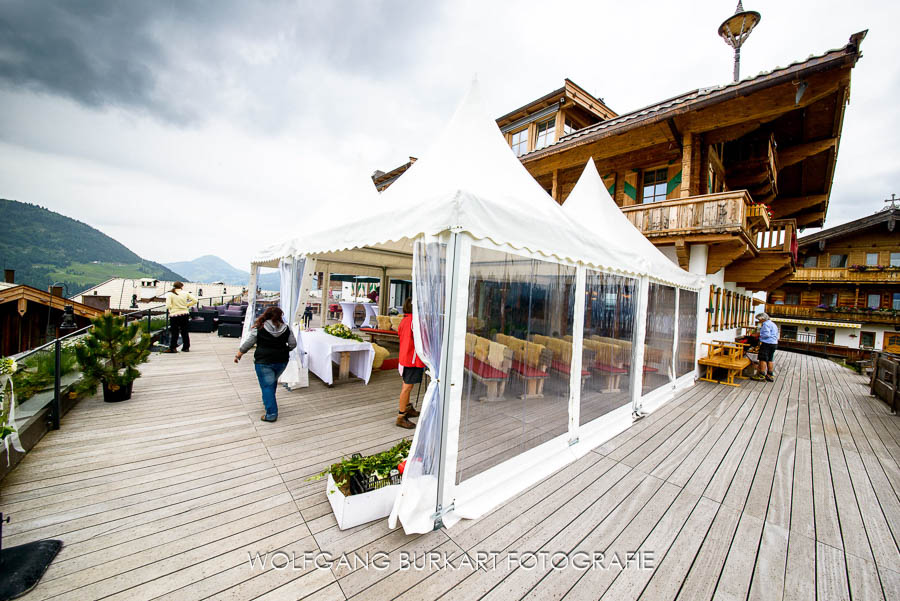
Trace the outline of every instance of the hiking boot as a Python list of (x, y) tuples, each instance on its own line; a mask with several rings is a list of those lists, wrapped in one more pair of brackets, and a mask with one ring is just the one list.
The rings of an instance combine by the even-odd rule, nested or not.
[(416, 410), (412, 403), (409, 403), (406, 408), (405, 413), (406, 418), (412, 418), (419, 417), (420, 413), (418, 410)]
[(265, 422), (273, 422), (277, 421), (277, 416), (274, 416), (270, 417), (266, 414), (263, 414), (260, 419)]
[(172, 348), (161, 351), (163, 353), (175, 353), (179, 352), (175, 349), (170, 349)]
[(766, 377), (765, 375), (765, 380), (769, 382), (774, 382), (775, 380), (774, 376), (768, 375)]
[(396, 425), (401, 428), (410, 429), (416, 429), (416, 424), (412, 422), (407, 418), (406, 414), (401, 414), (397, 416)]
[(756, 381), (765, 381), (766, 377), (760, 374), (756, 374), (752, 376), (751, 375), (750, 379)]

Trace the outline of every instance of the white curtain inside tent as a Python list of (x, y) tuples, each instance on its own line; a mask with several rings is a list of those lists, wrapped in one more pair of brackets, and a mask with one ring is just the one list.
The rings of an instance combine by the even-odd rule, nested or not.
[(291, 353), (287, 367), (279, 378), (279, 382), (284, 384), (290, 389), (308, 386), (308, 373), (303, 346), (296, 317), (298, 312), (298, 304), (306, 260), (305, 257), (281, 259), (279, 264), (280, 284), (280, 295), (279, 306), (283, 311), (285, 321), (291, 329), (297, 341), (297, 345)]

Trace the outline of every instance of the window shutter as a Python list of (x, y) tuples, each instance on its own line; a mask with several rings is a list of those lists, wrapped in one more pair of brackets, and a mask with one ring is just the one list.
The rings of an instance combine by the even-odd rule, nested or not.
[(637, 200), (637, 184), (639, 171), (633, 169), (626, 172), (624, 180), (624, 191), (626, 198), (625, 205), (635, 204)]
[(667, 169), (667, 179), (666, 198), (667, 200), (679, 198), (682, 178), (682, 169), (680, 164), (676, 163), (674, 164), (670, 164)]
[(614, 198), (615, 193), (616, 177), (616, 172), (613, 172), (602, 176), (603, 182), (609, 192), (610, 196)]

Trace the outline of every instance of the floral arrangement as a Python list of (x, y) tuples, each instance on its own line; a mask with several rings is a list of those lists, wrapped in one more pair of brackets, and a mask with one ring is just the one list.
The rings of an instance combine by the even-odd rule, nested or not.
[(347, 339), (362, 342), (362, 338), (352, 332), (348, 327), (341, 323), (329, 325), (323, 329), (326, 333), (339, 338)]

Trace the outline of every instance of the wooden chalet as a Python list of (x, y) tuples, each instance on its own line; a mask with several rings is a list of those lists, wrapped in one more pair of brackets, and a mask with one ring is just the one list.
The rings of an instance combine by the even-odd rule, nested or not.
[[(613, 198), (636, 227), (681, 267), (706, 276), (709, 290), (704, 292), (706, 332), (700, 331), (700, 342), (734, 336), (741, 327), (752, 326), (753, 292), (773, 290), (789, 279), (797, 267), (797, 229), (824, 225), (853, 69), (861, 56), (860, 47), (866, 31), (853, 34), (846, 46), (736, 82), (694, 90), (621, 116), (567, 78), (562, 87), (497, 119), (497, 124), (524, 166), (557, 202), (564, 203), (589, 159), (593, 159)], [(378, 172), (372, 179), (381, 192), (412, 164), (408, 163), (388, 173)]]
[(65, 305), (73, 306), (76, 325), (80, 328), (90, 325), (90, 318), (103, 314), (102, 310), (64, 298), (61, 293), (61, 289), (55, 289), (53, 293), (41, 290), (25, 285), (18, 285), (8, 282), (0, 285), (0, 356), (8, 356), (27, 351), (59, 336), (59, 325), (62, 320)]
[(877, 213), (800, 239), (798, 267), (790, 279), (768, 294), (766, 310), (780, 326), (785, 344), (796, 343), (823, 347), (828, 352), (846, 355), (832, 346), (853, 349), (877, 349), (900, 354), (900, 230), (900, 208), (891, 207)]

